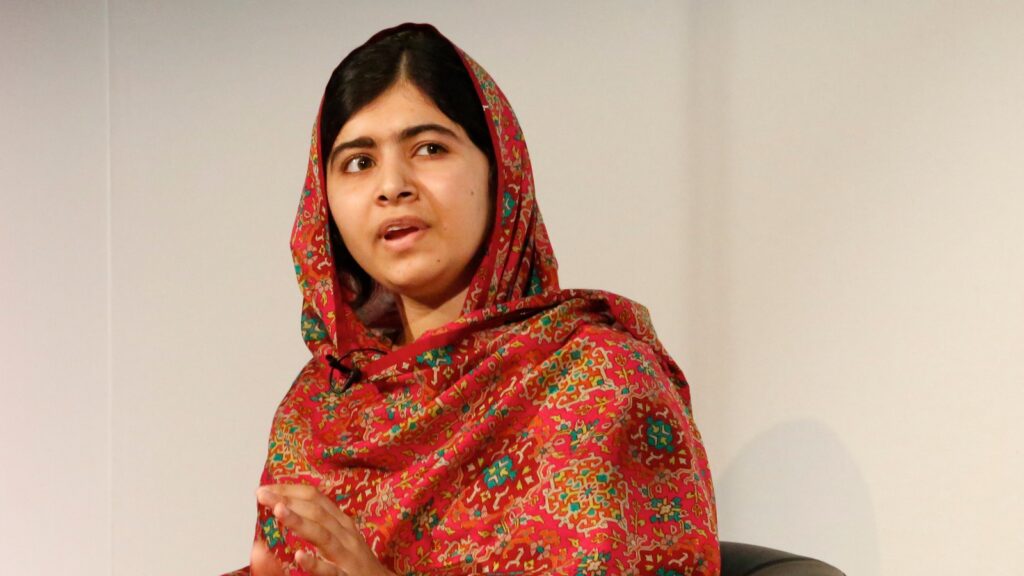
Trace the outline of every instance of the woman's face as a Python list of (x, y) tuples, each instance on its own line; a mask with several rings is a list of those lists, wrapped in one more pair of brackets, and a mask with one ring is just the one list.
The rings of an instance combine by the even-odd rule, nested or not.
[(415, 86), (402, 80), (352, 116), (342, 128), (329, 153), (327, 165), (327, 195), (332, 216), (347, 247), (358, 264), (381, 285), (395, 293), (435, 306), (443, 303), (467, 287), (475, 271), (469, 267), (485, 239), (493, 213), (489, 190), (489, 165), (487, 156), (473, 144), (462, 127), (448, 118)]

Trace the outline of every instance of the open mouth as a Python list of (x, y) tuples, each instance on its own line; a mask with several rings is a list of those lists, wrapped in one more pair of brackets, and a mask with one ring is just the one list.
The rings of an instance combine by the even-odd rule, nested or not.
[(401, 228), (388, 230), (384, 235), (384, 240), (396, 240), (402, 238), (419, 231), (419, 228), (411, 227)]

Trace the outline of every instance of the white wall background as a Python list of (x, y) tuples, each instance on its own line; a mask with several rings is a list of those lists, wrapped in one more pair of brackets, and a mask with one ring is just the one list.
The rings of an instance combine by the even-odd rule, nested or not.
[(106, 13), (101, 0), (64, 5), (58, 2), (0, 2), (0, 326), (0, 575), (109, 574), (111, 563), (110, 409), (108, 247), (108, 95)]
[(379, 29), (405, 21), (430, 21), (483, 64), (508, 94), (523, 124), (534, 161), (540, 199), (567, 287), (601, 287), (647, 303), (663, 339), (691, 380), (698, 419), (712, 458), (723, 538), (765, 544), (823, 558), (853, 574), (970, 573), (1011, 574), (1002, 553), (1024, 546), (1020, 408), (1024, 399), (1024, 250), (1021, 143), (1024, 126), (1024, 11), (1015, 4), (988, 2), (675, 2), (487, 5), (458, 3), (309, 2), (285, 6), (272, 3), (110, 2), (9, 2), (0, 3), (0, 267), (1, 438), (8, 464), (2, 474), (0, 552), (12, 574), (217, 574), (247, 563), (255, 516), (254, 496), (273, 410), (307, 356), (298, 331), (299, 301), (286, 244), (305, 168), (309, 132), (322, 86), (339, 59)]
[(987, 2), (792, 2), (699, 3), (694, 5), (693, 142), (693, 209), (687, 216), (696, 228), (694, 298), (686, 349), (691, 377), (702, 394), (711, 394), (716, 436), (711, 438), (723, 536), (812, 551), (857, 574), (1012, 574), (1021, 569), (1005, 559), (1006, 551), (1024, 549), (1024, 518), (1021, 408), (1024, 404), (1024, 195), (1024, 109), (1024, 4)]

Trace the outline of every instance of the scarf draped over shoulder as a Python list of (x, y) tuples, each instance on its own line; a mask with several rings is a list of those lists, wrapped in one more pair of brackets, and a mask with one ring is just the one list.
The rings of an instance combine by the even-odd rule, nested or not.
[[(692, 415), (688, 383), (657, 337), (645, 308), (627, 298), (598, 290), (561, 290), (556, 261), (536, 202), (530, 160), (520, 126), (506, 98), (487, 72), (456, 46), (474, 84), (488, 121), (498, 169), (494, 221), (485, 254), (472, 280), (460, 317), (397, 349), (385, 334), (364, 324), (350, 306), (351, 288), (337, 280), (331, 250), (318, 118), (313, 130), (308, 168), (291, 239), (295, 269), (303, 296), (302, 336), (313, 355), (285, 395), (274, 416), (261, 484), (292, 483), (314, 485), (352, 518), (379, 559), (398, 574), (718, 574), (720, 564), (713, 489), (706, 454)], [(269, 510), (258, 504), (256, 532), (291, 576), (307, 574), (294, 560), (295, 551), (314, 548), (276, 522)], [(408, 24), (382, 32), (373, 38), (412, 27), (431, 27)]]

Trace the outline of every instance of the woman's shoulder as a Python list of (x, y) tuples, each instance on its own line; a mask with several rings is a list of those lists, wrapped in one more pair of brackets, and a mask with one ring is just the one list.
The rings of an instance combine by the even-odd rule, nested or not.
[(578, 348), (592, 355), (600, 357), (618, 364), (639, 364), (650, 368), (654, 372), (662, 372), (662, 356), (650, 344), (639, 339), (627, 331), (612, 325), (596, 324), (586, 324), (577, 330), (568, 344), (569, 348)]
[(625, 349), (630, 349), (646, 345), (629, 332), (614, 325), (599, 323), (589, 323), (579, 326), (574, 335), (574, 339), (578, 339), (602, 344), (608, 346)]
[(673, 370), (674, 364), (651, 346), (628, 332), (613, 325), (589, 323), (578, 328), (557, 354), (562, 358), (558, 363), (572, 372), (574, 382), (595, 392), (602, 389), (611, 393), (618, 401), (628, 403), (638, 397), (657, 398), (666, 396), (677, 397), (685, 384), (680, 372)]

